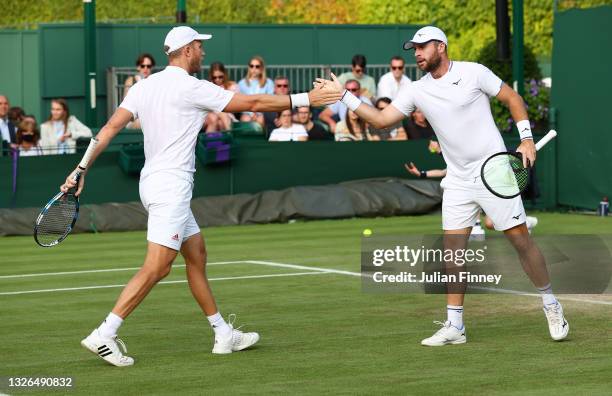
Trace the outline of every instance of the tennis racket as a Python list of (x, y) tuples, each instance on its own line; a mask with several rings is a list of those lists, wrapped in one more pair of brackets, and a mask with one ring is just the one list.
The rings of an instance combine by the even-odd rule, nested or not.
[[(529, 184), (529, 169), (524, 167), (521, 152), (500, 152), (489, 157), (484, 163), (481, 168), (481, 178), (486, 188), (492, 193), (500, 198), (509, 199), (518, 196), (526, 189)], [(557, 136), (557, 131), (551, 130), (540, 140), (536, 144), (536, 150), (539, 150), (551, 140)]]
[(79, 209), (79, 198), (74, 195), (78, 187), (78, 183), (82, 173), (86, 169), (95, 148), (98, 143), (98, 139), (92, 138), (74, 176), (76, 186), (65, 193), (60, 192), (53, 197), (43, 208), (37, 218), (34, 230), (34, 238), (37, 244), (43, 247), (51, 247), (57, 245), (67, 237), (71, 231), (78, 217)]

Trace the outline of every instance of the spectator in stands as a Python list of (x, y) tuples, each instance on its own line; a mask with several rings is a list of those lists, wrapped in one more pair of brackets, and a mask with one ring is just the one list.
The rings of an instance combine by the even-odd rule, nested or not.
[(352, 67), (352, 71), (343, 73), (338, 76), (339, 81), (344, 84), (350, 80), (356, 80), (360, 83), (361, 90), (360, 94), (369, 99), (376, 97), (376, 84), (374, 78), (365, 74), (366, 65), (367, 61), (364, 55), (357, 54), (353, 56), (351, 63)]
[(404, 119), (402, 124), (405, 130), (409, 140), (422, 139), (430, 139), (436, 135), (425, 117), (423, 113), (420, 109), (416, 108), (410, 115), (410, 117)]
[(311, 108), (307, 106), (299, 107), (296, 114), (297, 122), (303, 125), (308, 134), (308, 140), (329, 140), (334, 137), (332, 134), (319, 124), (312, 121), (312, 115)]
[(273, 130), (269, 138), (269, 141), (308, 141), (308, 133), (302, 124), (294, 124), (292, 119), (293, 115), (291, 110), (288, 109), (278, 113), (278, 116), (280, 127)]
[(155, 66), (155, 61), (152, 55), (148, 53), (143, 53), (138, 56), (135, 63), (137, 68), (138, 74), (133, 76), (129, 76), (125, 81), (124, 86), (124, 98), (130, 88), (139, 81), (148, 77), (152, 74), (152, 70)]
[(345, 120), (341, 121), (336, 125), (335, 138), (336, 141), (354, 141), (371, 140), (368, 131), (367, 123), (354, 112), (349, 109)]
[[(343, 121), (345, 120), (348, 108), (343, 102), (339, 101), (329, 106), (319, 114), (319, 119), (329, 125), (330, 131), (335, 132), (336, 128), (336, 124), (338, 120)], [(345, 88), (354, 95), (360, 98), (366, 104), (372, 105), (372, 102), (366, 97), (360, 95), (361, 86), (357, 80), (348, 80), (345, 84)]]
[[(253, 94), (274, 94), (274, 85), (271, 79), (266, 77), (265, 63), (262, 57), (258, 56), (254, 56), (249, 60), (247, 75), (238, 82), (239, 89), (242, 94), (252, 95)], [(244, 122), (258, 122), (263, 128), (264, 124), (263, 113), (244, 112), (241, 116), (240, 120)]]
[(398, 91), (402, 88), (409, 85), (411, 82), (409, 78), (404, 74), (405, 68), (405, 63), (403, 58), (399, 56), (392, 56), (390, 63), (390, 71), (382, 76), (381, 77), (378, 83), (378, 87), (377, 94), (379, 98), (387, 97), (392, 100), (396, 98)]
[(2, 146), (3, 149), (9, 147), (15, 149), (18, 147), (16, 140), (16, 125), (11, 122), (8, 116), (10, 106), (8, 97), (4, 95), (0, 95), (0, 130)]
[(21, 107), (18, 107), (14, 106), (16, 107), (11, 107), (8, 112), (8, 118), (11, 123), (16, 126), (18, 126), (21, 122), (25, 116), (25, 112), (24, 111)]
[[(208, 132), (230, 130), (232, 126), (232, 122), (237, 121), (235, 116), (231, 113), (219, 112), (209, 112), (205, 121), (205, 131)], [(220, 62), (214, 62), (210, 64), (209, 79), (212, 83), (230, 91), (239, 92), (238, 86), (235, 82), (230, 80), (228, 76), (224, 65)]]
[[(126, 95), (130, 88), (139, 81), (148, 77), (152, 74), (152, 71), (155, 66), (155, 61), (152, 55), (148, 53), (141, 53), (135, 61), (138, 72), (139, 73), (133, 76), (129, 76), (126, 80), (124, 84), (124, 98)], [(133, 129), (141, 129), (140, 124), (140, 120), (136, 119), (126, 125), (126, 128)]]
[[(372, 140), (407, 140), (407, 136), (401, 122), (398, 122), (397, 124), (391, 127), (386, 128), (382, 129), (374, 129), (370, 126), (369, 130)], [(382, 97), (375, 102), (375, 106), (378, 110), (382, 110), (388, 106), (389, 106), (392, 101), (386, 97)]]
[(34, 156), (43, 155), (42, 147), (39, 145), (40, 135), (35, 121), (32, 116), (23, 119), (19, 125), (16, 135), (17, 142), (19, 149), (19, 156)]
[(51, 102), (51, 111), (48, 119), (41, 127), (41, 146), (46, 154), (70, 154), (76, 152), (76, 140), (79, 138), (88, 138), (92, 137), (92, 133), (90, 129), (78, 120), (74, 115), (70, 115), (67, 103), (64, 99), (53, 99)]
[[(276, 95), (290, 95), (290, 83), (288, 78), (284, 76), (277, 76), (274, 80), (274, 89), (273, 93)], [(277, 112), (264, 112), (264, 122), (266, 131), (270, 132), (276, 128), (280, 127), (280, 123)]]

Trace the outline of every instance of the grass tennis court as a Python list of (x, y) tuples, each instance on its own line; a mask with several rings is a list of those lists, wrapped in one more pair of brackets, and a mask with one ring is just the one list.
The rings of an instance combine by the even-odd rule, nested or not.
[[(466, 298), (467, 345), (423, 348), (419, 341), (437, 329), (431, 321), (445, 319), (444, 295), (374, 295), (361, 292), (359, 273), (361, 231), (368, 227), (376, 234), (439, 233), (440, 215), (304, 222), (204, 229), (211, 264), (208, 271), (222, 314), (237, 313), (237, 324), (261, 333), (262, 339), (254, 349), (226, 356), (211, 355), (213, 333), (188, 290), (182, 259), (178, 259), (171, 274), (159, 284), (123, 326), (120, 335), (137, 364), (130, 368), (114, 368), (84, 350), (78, 343), (108, 314), (122, 286), (141, 264), (145, 250), (145, 232), (137, 232), (73, 235), (55, 249), (38, 248), (31, 237), (1, 237), (2, 264), (0, 270), (0, 320), (2, 332), (0, 373), (5, 376), (73, 376), (76, 384), (71, 394), (250, 394), (256, 388), (259, 393), (326, 394), (554, 394), (608, 394), (611, 388), (612, 346), (610, 339), (612, 300), (609, 296), (571, 296), (561, 299), (572, 329), (568, 340), (557, 344), (550, 340), (539, 297), (507, 295), (471, 295)], [(536, 213), (540, 221), (535, 233), (609, 233), (611, 219), (567, 214)], [(6, 293), (43, 290), (53, 291), (19, 294)], [(0, 389), (4, 393), (23, 393)]]

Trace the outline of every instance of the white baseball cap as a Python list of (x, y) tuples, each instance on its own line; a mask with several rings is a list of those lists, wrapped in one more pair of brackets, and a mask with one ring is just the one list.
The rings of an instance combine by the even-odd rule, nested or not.
[(213, 37), (209, 34), (200, 34), (195, 30), (190, 27), (186, 26), (179, 26), (171, 29), (169, 33), (167, 34), (163, 45), (169, 47), (164, 51), (167, 55), (172, 52), (196, 40), (207, 40)]
[(448, 41), (446, 36), (444, 32), (440, 29), (436, 27), (432, 26), (427, 26), (418, 30), (415, 34), (412, 40), (405, 42), (403, 46), (404, 50), (408, 50), (414, 48), (414, 44), (422, 44), (434, 40), (440, 41), (448, 45)]

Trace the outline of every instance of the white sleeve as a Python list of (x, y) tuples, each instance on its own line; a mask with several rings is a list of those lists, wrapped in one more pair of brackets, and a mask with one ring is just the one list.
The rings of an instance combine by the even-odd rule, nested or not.
[(121, 103), (119, 107), (123, 108), (131, 112), (133, 115), (134, 120), (138, 118), (137, 104), (138, 100), (138, 94), (140, 90), (140, 86), (138, 84), (134, 84), (128, 91), (126, 96)]
[(476, 71), (477, 75), (477, 80), (478, 88), (485, 93), (491, 97), (497, 96), (501, 88), (503, 81), (488, 68), (485, 66), (477, 63), (477, 67)]
[(392, 105), (403, 114), (408, 117), (414, 110), (416, 106), (414, 102), (413, 90), (414, 88), (410, 85), (401, 87), (395, 99), (391, 104)]
[(220, 87), (206, 80), (198, 80), (196, 79), (190, 92), (190, 96), (186, 98), (189, 103), (203, 110), (209, 111), (222, 112), (234, 95), (234, 92), (220, 88)]

